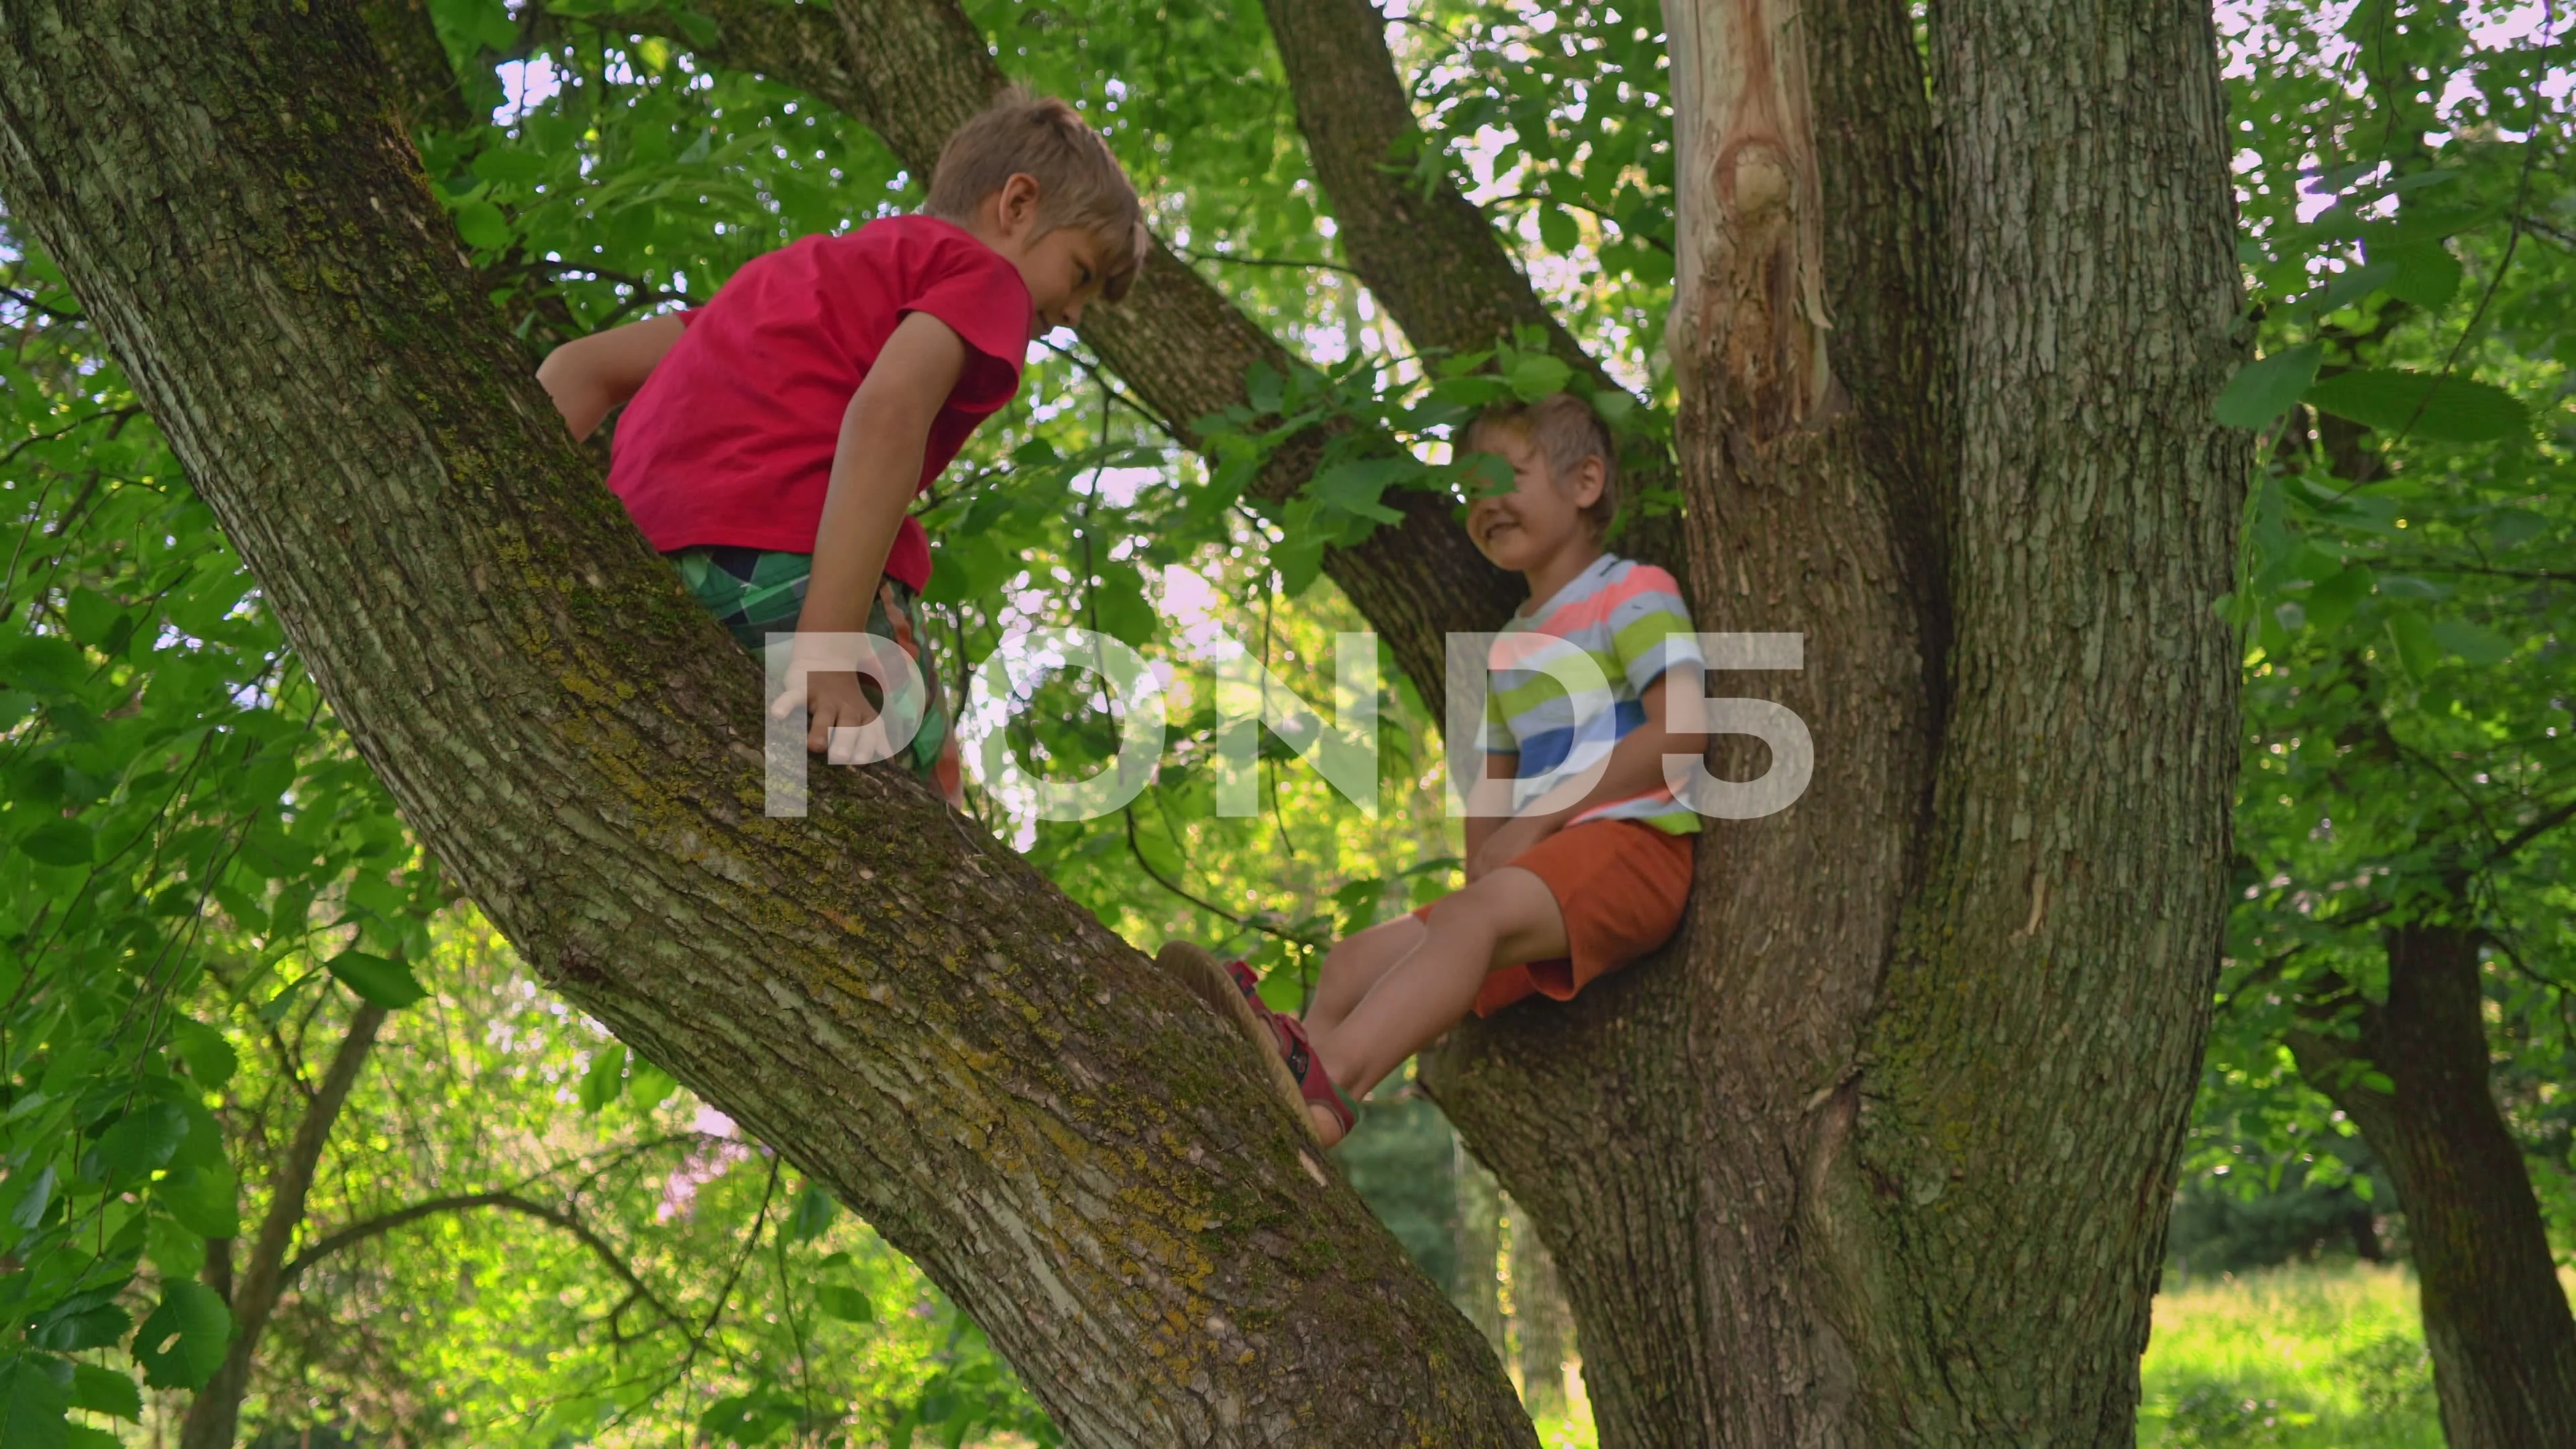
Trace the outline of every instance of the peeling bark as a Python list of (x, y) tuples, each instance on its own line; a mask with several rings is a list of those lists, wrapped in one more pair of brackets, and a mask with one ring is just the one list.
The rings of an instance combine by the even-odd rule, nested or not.
[(1094, 1446), (1535, 1444), (1492, 1353), (1317, 1160), (1221, 1023), (1022, 862), (891, 767), (817, 773), (808, 820), (765, 817), (759, 673), (688, 600), (575, 448), (465, 264), (379, 85), (381, 68), (351, 0), (20, 0), (0, 31), (0, 186), (14, 221), (56, 259), (238, 549), (352, 738), (428, 847), (550, 984), (840, 1196), (990, 1330), (1073, 1442)]
[(1667, 338), (1682, 391), (1697, 392), (1701, 367), (1716, 367), (1734, 418), (1757, 446), (1826, 420), (1832, 383), (1825, 335), (1830, 329), (1823, 293), (1824, 197), (1801, 7), (1796, 0), (1729, 0), (1673, 6), (1668, 13), (1675, 93), (1678, 245), (1675, 308)]

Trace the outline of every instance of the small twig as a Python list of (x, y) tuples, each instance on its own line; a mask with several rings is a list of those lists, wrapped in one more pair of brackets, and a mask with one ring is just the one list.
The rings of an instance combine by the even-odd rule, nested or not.
[(1288, 269), (1325, 270), (1365, 280), (1357, 270), (1344, 264), (1321, 260), (1259, 258), (1175, 247), (1178, 254), (1190, 260), (1245, 266)]
[(123, 421), (142, 413), (143, 409), (137, 404), (86, 414), (51, 432), (33, 435), (20, 441), (0, 455), (0, 467), (12, 462), (26, 449), (40, 443), (58, 440), (83, 427), (102, 420), (111, 420), (121, 425)]
[(429, 1199), (353, 1225), (323, 1237), (286, 1264), (279, 1274), (280, 1289), (290, 1286), (302, 1272), (324, 1258), (353, 1245), (436, 1214), (486, 1207), (500, 1208), (537, 1219), (566, 1232), (592, 1251), (609, 1271), (628, 1287), (632, 1296), (648, 1304), (668, 1322), (684, 1321), (681, 1315), (653, 1292), (608, 1242), (570, 1211), (554, 1208), (509, 1191), (488, 1191)]
[(32, 312), (40, 313), (51, 319), (64, 322), (78, 322), (86, 320), (82, 313), (68, 312), (50, 306), (38, 300), (35, 294), (15, 287), (0, 287), (0, 295), (5, 297)]

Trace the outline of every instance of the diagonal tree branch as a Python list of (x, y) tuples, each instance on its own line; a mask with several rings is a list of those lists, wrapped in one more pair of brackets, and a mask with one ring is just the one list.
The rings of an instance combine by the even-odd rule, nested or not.
[(1386, 20), (1372, 0), (1263, 0), (1310, 159), (1339, 224), (1337, 239), (1372, 291), (1418, 348), (1456, 353), (1485, 349), (1523, 327), (1543, 330), (1551, 353), (1604, 386), (1616, 386), (1541, 301), (1482, 211), (1458, 192), (1445, 174), (1426, 192), (1400, 160), (1425, 143), (1385, 37)]
[(804, 818), (768, 815), (760, 673), (682, 591), (574, 446), (476, 278), (379, 91), (381, 69), (351, 0), (26, 0), (0, 30), (0, 197), (68, 279), (244, 559), (339, 718), (426, 845), (547, 982), (852, 1206), (990, 1332), (1073, 1441), (1097, 1446), (1536, 1443), (1491, 1353), (1323, 1163), (1224, 1022), (899, 768), (815, 771)]

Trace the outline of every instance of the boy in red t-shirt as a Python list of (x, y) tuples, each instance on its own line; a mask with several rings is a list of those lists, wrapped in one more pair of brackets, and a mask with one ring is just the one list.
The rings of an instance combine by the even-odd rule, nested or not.
[[(932, 568), (926, 535), (907, 507), (953, 458), (973, 429), (1013, 398), (1031, 336), (1078, 322), (1088, 302), (1122, 297), (1142, 257), (1139, 199), (1102, 140), (1066, 103), (1012, 90), (955, 134), (940, 153), (923, 214), (878, 219), (842, 235), (808, 237), (746, 263), (704, 307), (615, 328), (556, 348), (537, 373), (578, 439), (624, 402), (608, 482), (654, 547), (672, 557), (693, 595), (755, 653), (769, 631), (798, 631), (775, 717), (809, 708), (808, 748), (845, 760), (875, 713), (856, 675), (802, 636), (870, 632), (922, 657), (912, 613)], [(953, 804), (962, 803), (956, 746), (937, 693), (937, 670), (923, 667), (927, 697), (910, 760)]]

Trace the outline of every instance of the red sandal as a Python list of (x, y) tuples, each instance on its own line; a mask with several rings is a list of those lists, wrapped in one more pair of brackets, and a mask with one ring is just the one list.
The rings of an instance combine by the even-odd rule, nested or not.
[(1183, 983), (1196, 996), (1230, 1023), (1261, 1064), (1257, 1067), (1282, 1104), (1313, 1130), (1304, 1110), (1304, 1087), (1286, 1066), (1284, 1046), (1270, 1012), (1251, 992), (1244, 989), (1238, 971), (1250, 975), (1240, 962), (1223, 967), (1203, 948), (1185, 941), (1167, 942), (1156, 955), (1157, 966)]
[(1190, 942), (1167, 942), (1157, 956), (1158, 965), (1180, 977), (1199, 997), (1234, 1023), (1247, 1040), (1269, 1048), (1263, 1054), (1271, 1064), (1268, 1075), (1311, 1132), (1313, 1127), (1305, 1105), (1320, 1106), (1335, 1117), (1345, 1134), (1356, 1124), (1357, 1105), (1333, 1083), (1316, 1054), (1302, 1022), (1294, 1016), (1270, 1010), (1258, 995), (1259, 978), (1241, 958), (1218, 964), (1210, 953)]
[(1271, 1015), (1272, 1029), (1280, 1036), (1282, 1053), (1291, 1076), (1295, 1078), (1305, 1103), (1323, 1108), (1336, 1118), (1342, 1132), (1346, 1134), (1356, 1125), (1357, 1104), (1333, 1082), (1320, 1059), (1313, 1051), (1307, 1032), (1298, 1018), (1274, 1011)]

